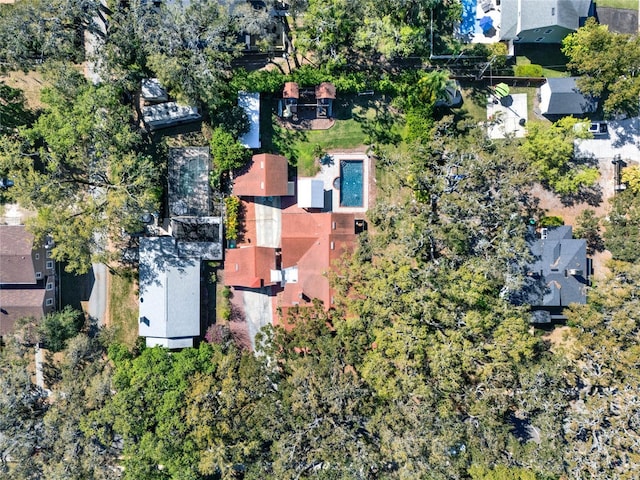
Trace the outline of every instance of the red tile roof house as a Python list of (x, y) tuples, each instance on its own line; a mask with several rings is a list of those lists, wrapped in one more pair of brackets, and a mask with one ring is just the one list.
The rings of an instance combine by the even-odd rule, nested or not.
[(253, 156), (247, 171), (236, 178), (233, 189), (233, 193), (238, 196), (253, 197), (284, 196), (288, 194), (288, 163), (286, 158), (280, 155), (268, 154), (258, 154)]
[(271, 280), (271, 271), (276, 269), (276, 249), (267, 247), (247, 246), (247, 247), (226, 250), (225, 267), (225, 283), (236, 287), (257, 288), (276, 284)]
[[(234, 249), (227, 249), (224, 266), (225, 284), (241, 289), (260, 289), (267, 287), (266, 293), (270, 298), (273, 314), (273, 323), (289, 327), (285, 319), (292, 307), (303, 308), (313, 306), (315, 301), (320, 301), (324, 309), (329, 310), (334, 304), (334, 292), (330, 285), (329, 275), (344, 254), (352, 252), (357, 245), (356, 220), (355, 213), (341, 213), (311, 210), (290, 200), (280, 202), (280, 222), (279, 249), (254, 244), (252, 235)], [(274, 196), (288, 196), (287, 159), (277, 155), (262, 154), (253, 156), (253, 161), (246, 172), (237, 177), (232, 191), (248, 205), (247, 212), (251, 212), (251, 206), (255, 197)]]
[(293, 269), (297, 270), (297, 282), (285, 282), (283, 291), (278, 294), (278, 307), (283, 308), (294, 306), (310, 306), (314, 298), (322, 301), (324, 308), (329, 309), (334, 304), (333, 293), (329, 283), (328, 274), (343, 254), (353, 251), (357, 241), (355, 230), (355, 215), (347, 213), (314, 213), (293, 211), (283, 213), (281, 246), (282, 270)]
[(55, 307), (55, 262), (50, 257), (50, 251), (42, 247), (34, 249), (34, 236), (26, 230), (25, 226), (0, 225), (0, 337), (5, 336), (12, 331), (17, 320), (27, 317), (31, 317), (40, 320), (44, 315), (53, 311)]

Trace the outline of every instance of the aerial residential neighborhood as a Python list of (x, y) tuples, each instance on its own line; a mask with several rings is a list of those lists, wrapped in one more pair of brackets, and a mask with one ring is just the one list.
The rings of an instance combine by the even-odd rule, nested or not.
[(640, 478), (639, 315), (640, 259), (640, 3), (636, 0), (425, 0), (391, 2), (368, 0), (190, 0), (128, 1), (0, 0), (0, 478), (137, 480), (294, 479), (570, 480)]

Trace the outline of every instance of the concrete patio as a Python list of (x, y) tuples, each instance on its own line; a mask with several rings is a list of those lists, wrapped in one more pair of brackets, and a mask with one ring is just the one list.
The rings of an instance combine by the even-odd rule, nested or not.
[(489, 96), (487, 102), (487, 128), (489, 137), (493, 139), (502, 139), (511, 136), (518, 138), (523, 138), (526, 134), (526, 122), (528, 121), (527, 98), (527, 94), (511, 94), (499, 100), (494, 96)]

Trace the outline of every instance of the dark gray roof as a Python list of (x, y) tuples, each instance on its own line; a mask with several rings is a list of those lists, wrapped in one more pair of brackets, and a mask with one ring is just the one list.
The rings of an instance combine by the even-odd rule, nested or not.
[(565, 307), (572, 303), (586, 304), (586, 288), (588, 284), (588, 267), (586, 251), (586, 241), (582, 239), (572, 239), (572, 226), (546, 228), (546, 238), (537, 238), (529, 244), (534, 259), (528, 267), (528, 274), (524, 290), (521, 294), (521, 301), (534, 307)]
[(584, 95), (578, 88), (576, 83), (577, 77), (566, 77), (562, 78), (547, 78), (546, 83), (540, 87), (540, 110), (543, 115), (567, 115), (574, 114), (579, 115), (595, 111), (597, 107), (597, 101), (592, 97)]

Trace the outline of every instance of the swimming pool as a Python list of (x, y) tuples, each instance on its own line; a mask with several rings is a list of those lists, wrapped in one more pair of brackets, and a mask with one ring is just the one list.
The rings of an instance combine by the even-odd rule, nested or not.
[(363, 207), (363, 202), (364, 161), (360, 160), (341, 160), (340, 165), (340, 205), (344, 207)]
[(474, 33), (476, 28), (477, 0), (462, 0), (462, 5), (463, 9), (460, 27), (460, 35), (469, 35)]

